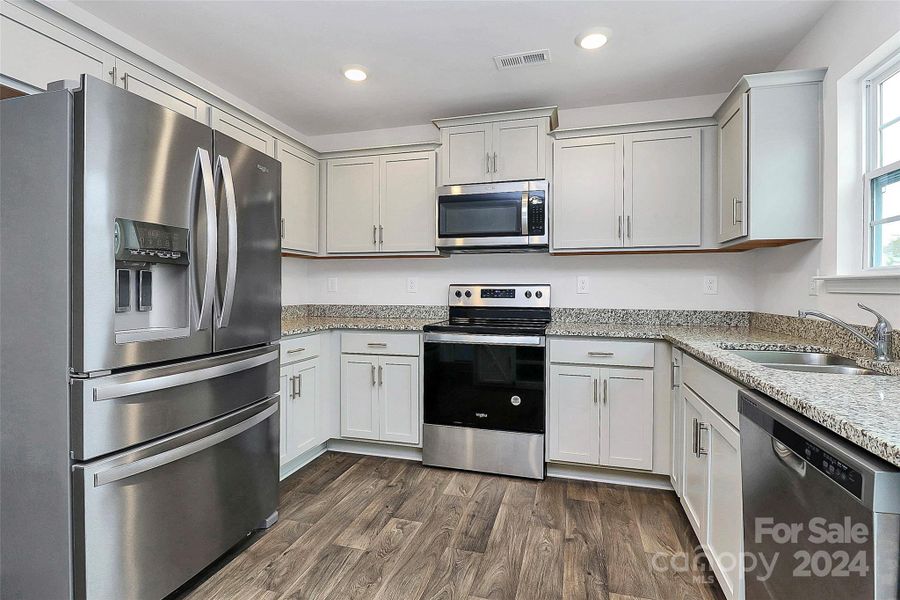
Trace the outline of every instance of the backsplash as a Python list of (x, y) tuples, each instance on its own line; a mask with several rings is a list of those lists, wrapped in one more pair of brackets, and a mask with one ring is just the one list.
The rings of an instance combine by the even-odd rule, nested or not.
[(577, 323), (608, 324), (690, 326), (695, 325), (741, 327), (749, 327), (750, 313), (745, 311), (700, 310), (650, 309), (605, 309), (583, 308), (552, 308), (552, 321), (563, 323)]
[[(842, 349), (854, 354), (865, 356), (871, 356), (873, 351), (854, 336), (838, 326), (827, 321), (813, 318), (802, 318), (795, 316), (754, 312), (750, 314), (750, 324), (752, 328), (813, 340), (827, 346)], [(895, 330), (892, 334), (892, 360), (896, 361), (900, 360), (900, 331)], [(853, 324), (868, 336), (873, 335), (873, 327)]]
[(437, 321), (446, 319), (448, 312), (446, 306), (438, 305), (367, 305), (345, 304), (310, 304), (308, 305), (291, 305), (283, 307), (282, 316), (291, 318), (310, 317), (394, 319), (433, 319)]

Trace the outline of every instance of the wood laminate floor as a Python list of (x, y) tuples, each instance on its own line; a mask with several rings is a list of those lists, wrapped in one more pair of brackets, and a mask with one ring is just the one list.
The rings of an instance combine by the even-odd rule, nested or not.
[[(176, 597), (192, 600), (226, 599), (255, 600), (298, 599), (451, 600), (542, 600), (546, 599), (661, 600), (718, 600), (722, 597), (699, 550), (698, 543), (673, 492), (555, 479), (541, 482), (424, 467), (415, 462), (328, 452), (281, 483), (279, 522), (264, 533), (255, 535), (188, 585)], [(671, 569), (673, 563), (690, 569)]]

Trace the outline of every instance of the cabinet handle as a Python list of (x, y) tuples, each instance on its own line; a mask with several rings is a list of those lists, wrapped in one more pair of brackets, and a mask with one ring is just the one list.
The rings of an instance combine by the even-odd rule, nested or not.
[(490, 174), (492, 170), (491, 167), (491, 157), (490, 153), (486, 153), (486, 173)]
[(291, 376), (289, 379), (290, 384), (289, 399), (294, 399), (295, 397), (295, 392), (296, 388), (295, 383), (295, 376)]
[(735, 198), (735, 224), (742, 223), (743, 219), (742, 211), (737, 210), (737, 205), (743, 205), (743, 200), (741, 199)]
[(622, 239), (622, 217), (620, 214), (617, 218), (617, 239)]
[(737, 222), (736, 217), (736, 199), (734, 196), (732, 199), (732, 225), (736, 225)]
[(111, 70), (108, 72), (111, 78), (111, 82), (115, 85), (117, 77), (116, 74), (117, 70), (116, 66), (113, 66)]
[(281, 239), (285, 239), (285, 219), (281, 218), (280, 224), (281, 226), (280, 235)]
[(383, 244), (383, 226), (379, 226), (379, 242), (382, 246)]
[(702, 422), (698, 422), (697, 447), (697, 457), (708, 455), (708, 448), (704, 448), (702, 444), (702, 435), (704, 431), (709, 432), (709, 425)]
[(673, 359), (671, 367), (671, 389), (675, 389), (679, 385), (675, 382), (677, 381), (676, 376), (676, 369), (681, 368)]
[(603, 382), (603, 404), (606, 405), (608, 400), (608, 379), (604, 379)]
[(377, 245), (377, 237), (378, 229), (377, 225), (373, 225), (373, 245)]
[(593, 379), (593, 398), (594, 404), (598, 404), (598, 381), (595, 377), (595, 379)]
[(493, 172), (496, 173), (498, 172), (497, 162), (497, 154), (495, 151), (493, 154)]
[(301, 399), (302, 397), (302, 374), (297, 374), (299, 375), (295, 376), (297, 390), (296, 394), (296, 398)]
[(376, 386), (376, 367), (373, 363), (371, 366), (371, 374), (372, 386)]
[(307, 348), (294, 348), (296, 349), (291, 349), (286, 352), (287, 354), (291, 354), (305, 352)]
[(379, 342), (371, 342), (367, 344), (367, 347), (374, 348), (385, 348), (387, 347), (387, 343)]
[(629, 214), (626, 218), (626, 222), (627, 226), (626, 229), (627, 233), (627, 237), (632, 240), (632, 218)]
[(698, 435), (699, 430), (698, 428), (699, 422), (696, 418), (692, 418), (692, 455), (699, 457), (698, 450), (698, 446), (699, 442)]
[(381, 386), (383, 385), (383, 366), (379, 364), (378, 369), (378, 385)]
[(607, 357), (614, 356), (614, 352), (589, 351), (591, 352), (588, 352), (588, 356), (593, 357)]

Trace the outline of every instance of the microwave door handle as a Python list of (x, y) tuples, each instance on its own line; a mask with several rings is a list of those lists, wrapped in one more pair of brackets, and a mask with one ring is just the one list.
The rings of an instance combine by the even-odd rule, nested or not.
[(203, 148), (198, 148), (195, 161), (195, 170), (199, 170), (205, 213), (206, 240), (205, 257), (205, 272), (199, 302), (199, 313), (197, 319), (197, 330), (203, 330), (208, 328), (210, 324), (215, 281), (215, 275), (217, 244), (217, 222), (214, 175), (209, 152)]
[(218, 327), (223, 328), (228, 327), (233, 304), (236, 279), (237, 255), (237, 227), (236, 202), (233, 179), (229, 161), (227, 157), (219, 155), (217, 159), (218, 170), (221, 174), (225, 197), (227, 225), (227, 249), (225, 279), (225, 286), (221, 302), (221, 311), (219, 316)]
[(521, 221), (521, 236), (529, 236), (528, 221), (529, 193), (527, 190), (522, 192)]

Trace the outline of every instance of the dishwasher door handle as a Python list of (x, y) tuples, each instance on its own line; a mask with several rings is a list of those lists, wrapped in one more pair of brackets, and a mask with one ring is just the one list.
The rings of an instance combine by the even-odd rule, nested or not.
[(807, 464), (804, 460), (786, 445), (772, 437), (771, 443), (772, 449), (778, 460), (794, 471), (801, 477), (805, 477)]

